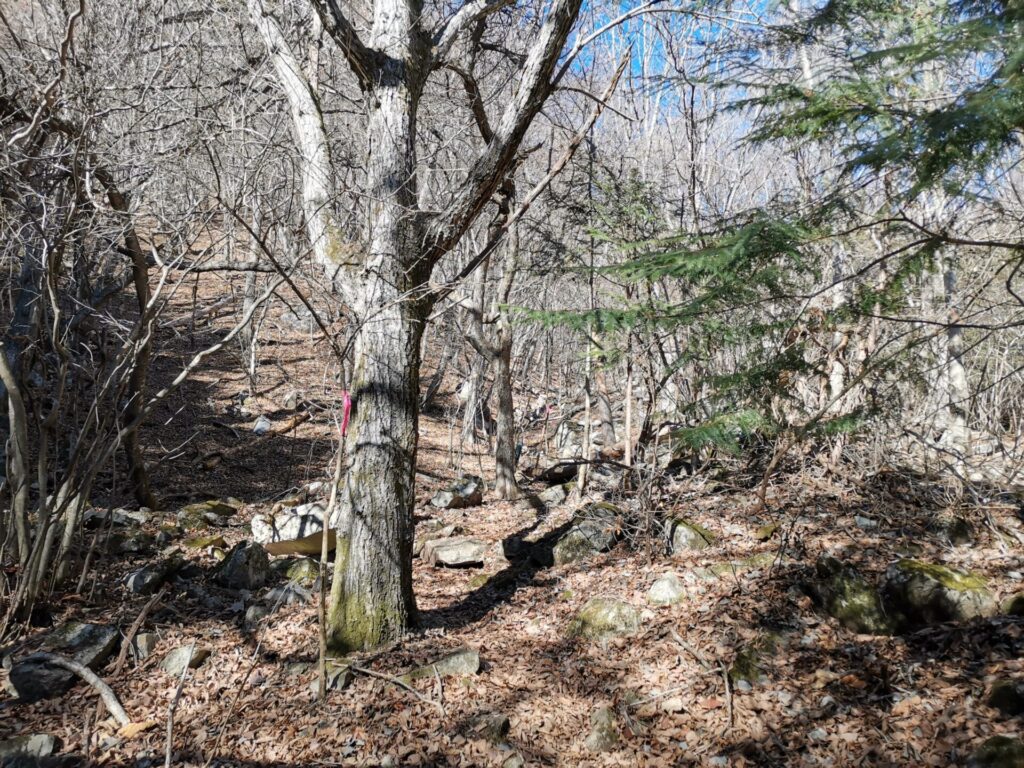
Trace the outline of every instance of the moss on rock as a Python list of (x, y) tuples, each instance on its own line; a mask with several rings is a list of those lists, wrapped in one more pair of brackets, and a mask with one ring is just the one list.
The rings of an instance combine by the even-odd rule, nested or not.
[(635, 607), (626, 602), (609, 598), (592, 598), (581, 608), (570, 622), (567, 634), (571, 637), (602, 641), (615, 636), (636, 634), (640, 627), (640, 613)]

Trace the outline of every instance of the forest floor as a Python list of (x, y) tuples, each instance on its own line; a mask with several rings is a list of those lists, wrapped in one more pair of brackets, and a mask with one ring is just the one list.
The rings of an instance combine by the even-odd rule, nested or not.
[[(503, 543), (539, 537), (569, 521), (581, 498), (546, 507), (532, 500), (501, 502), (486, 494), (482, 506), (441, 512), (427, 503), (434, 492), (464, 473), (491, 475), (486, 446), (463, 446), (442, 407), (422, 418), (417, 519), (423, 529), (455, 524), (461, 533), (492, 543), (479, 569), (434, 568), (417, 558), (413, 575), (420, 626), (394, 647), (356, 659), (361, 668), (350, 685), (318, 701), (314, 690), (318, 641), (316, 600), (283, 606), (254, 624), (244, 622), (248, 596), (220, 587), (210, 578), (217, 566), (214, 548), (180, 550), (193, 563), (149, 608), (141, 629), (159, 636), (152, 656), (100, 671), (133, 719), (157, 725), (131, 738), (120, 738), (110, 720), (96, 719), (96, 694), (81, 684), (62, 697), (26, 705), (0, 697), (0, 739), (27, 733), (53, 733), (72, 764), (149, 767), (164, 764), (167, 717), (180, 682), (158, 666), (168, 650), (194, 643), (213, 652), (183, 683), (174, 713), (173, 764), (243, 766), (388, 765), (480, 766), (673, 765), (746, 766), (956, 765), (992, 733), (1016, 734), (1022, 724), (985, 705), (993, 680), (1022, 678), (1022, 619), (1006, 616), (936, 626), (897, 637), (855, 635), (821, 613), (802, 589), (819, 554), (831, 552), (874, 576), (905, 554), (981, 574), (1000, 601), (1023, 588), (1024, 551), (1006, 532), (1024, 533), (1015, 505), (963, 500), (927, 479), (894, 470), (870, 477), (830, 477), (814, 463), (771, 482), (765, 510), (758, 507), (756, 482), (719, 472), (672, 479), (656, 500), (716, 534), (712, 547), (668, 556), (661, 545), (619, 546), (582, 562), (550, 567), (503, 555)], [(255, 391), (231, 349), (216, 356), (153, 419), (148, 453), (162, 510), (145, 527), (153, 534), (182, 506), (197, 499), (235, 497), (242, 508), (218, 533), (229, 547), (247, 537), (247, 520), (328, 470), (335, 428), (331, 403), (340, 389), (323, 362), (330, 356), (314, 334), (280, 322), (280, 307), (268, 321)], [(161, 556), (151, 549), (138, 553), (104, 552), (83, 589), (62, 594), (52, 609), (54, 625), (73, 620), (116, 625), (125, 633), (152, 598), (128, 592), (123, 576)], [(639, 632), (602, 643), (568, 637), (571, 618), (593, 597), (616, 597), (642, 610)], [(193, 352), (224, 332), (230, 316), (171, 328), (178, 344), (156, 361), (153, 387), (172, 376)], [(388, 679), (467, 645), (479, 652), (483, 667), (474, 675), (417, 679), (410, 690)], [(674, 572), (685, 585), (685, 600), (673, 606), (649, 606), (647, 594), (654, 579)], [(601, 753), (585, 744), (595, 710), (607, 706), (613, 711), (615, 740)], [(963, 514), (974, 523), (970, 543), (954, 547), (933, 531), (936, 519)], [(750, 648), (760, 648), (760, 679), (747, 686), (729, 681), (728, 668)], [(481, 717), (507, 715), (511, 729), (497, 744), (486, 737)], [(772, 556), (709, 579), (707, 566), (742, 561), (761, 552)], [(42, 627), (19, 643), (18, 654), (37, 648), (50, 630)], [(251, 424), (262, 413), (272, 422), (271, 435), (254, 437)], [(754, 532), (771, 521), (780, 524), (773, 538), (760, 542)], [(212, 303), (216, 285), (198, 297)], [(285, 401), (298, 389), (295, 409)]]

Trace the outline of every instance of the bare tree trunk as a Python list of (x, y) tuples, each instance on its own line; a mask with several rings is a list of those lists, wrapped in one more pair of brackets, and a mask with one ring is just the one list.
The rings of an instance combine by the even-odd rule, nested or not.
[[(356, 362), (352, 380), (353, 408), (351, 458), (342, 493), (342, 509), (328, 622), (328, 641), (332, 650), (345, 652), (372, 647), (399, 636), (416, 616), (410, 564), (412, 559), (414, 491), (417, 433), (420, 336), (422, 331), (422, 318), (414, 315), (408, 302), (400, 301), (386, 307), (358, 331), (355, 347)], [(382, 290), (390, 281), (380, 280)]]
[(499, 354), (495, 358), (495, 388), (497, 396), (497, 430), (495, 455), (496, 469), (495, 492), (500, 499), (517, 500), (521, 495), (516, 479), (516, 441), (514, 417), (514, 408), (511, 379), (511, 335), (505, 332), (502, 336)]

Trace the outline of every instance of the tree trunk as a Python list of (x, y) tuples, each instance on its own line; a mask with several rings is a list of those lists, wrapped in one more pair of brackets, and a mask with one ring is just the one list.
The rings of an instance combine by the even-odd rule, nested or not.
[(385, 309), (359, 330), (356, 340), (353, 379), (353, 409), (350, 463), (342, 491), (343, 502), (327, 630), (330, 649), (344, 653), (372, 647), (399, 637), (416, 615), (411, 573), (419, 376), (421, 323), (407, 303), (396, 303)]
[(496, 466), (495, 490), (498, 497), (507, 500), (520, 499), (521, 493), (516, 480), (516, 442), (513, 399), (511, 379), (511, 336), (506, 329), (501, 335), (499, 354), (495, 358), (495, 388), (497, 396), (497, 428), (495, 458)]

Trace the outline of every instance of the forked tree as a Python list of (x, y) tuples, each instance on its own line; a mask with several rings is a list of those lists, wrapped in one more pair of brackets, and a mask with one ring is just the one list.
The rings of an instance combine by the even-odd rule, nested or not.
[(359, 82), (366, 135), (364, 168), (358, 196), (364, 202), (357, 232), (343, 232), (334, 213), (336, 175), (317, 91), (267, 1), (248, 0), (251, 17), (266, 45), (289, 106), (303, 173), (302, 205), (314, 258), (324, 267), (358, 323), (351, 380), (353, 404), (348, 468), (341, 491), (335, 571), (328, 622), (329, 641), (336, 650), (355, 650), (379, 645), (400, 635), (415, 617), (412, 583), (413, 519), (421, 336), (424, 322), (437, 294), (430, 283), (434, 266), (460, 241), (514, 167), (524, 137), (567, 64), (560, 60), (580, 10), (582, 0), (553, 0), (519, 66), (515, 91), (495, 124), (490, 140), (467, 164), (465, 175), (444, 201), (429, 212), (422, 207), (417, 182), (417, 115), (428, 78), (457, 55), (459, 41), (512, 3), (508, 0), (471, 0), (433, 30), (427, 28), (421, 0), (374, 0), (367, 30), (359, 30), (337, 0), (310, 0), (324, 29)]

